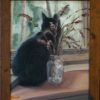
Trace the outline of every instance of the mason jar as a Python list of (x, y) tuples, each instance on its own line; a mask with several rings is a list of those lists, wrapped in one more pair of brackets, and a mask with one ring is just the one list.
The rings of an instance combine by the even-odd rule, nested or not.
[(51, 55), (47, 63), (47, 78), (49, 83), (52, 84), (56, 85), (61, 84), (63, 80), (64, 68), (63, 63), (61, 57), (62, 56), (59, 56)]

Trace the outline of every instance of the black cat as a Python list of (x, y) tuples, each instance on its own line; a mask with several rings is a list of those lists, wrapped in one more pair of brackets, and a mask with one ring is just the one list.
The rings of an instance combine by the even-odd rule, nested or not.
[(54, 54), (56, 50), (55, 51), (56, 47), (55, 44), (58, 44), (56, 43), (58, 38), (57, 36), (60, 36), (60, 23), (57, 15), (55, 14), (53, 18), (50, 18), (46, 17), (43, 13), (42, 15), (43, 19), (42, 28), (40, 32), (35, 36), (29, 39), (22, 44), (17, 51), (17, 52), (13, 60), (12, 64), (12, 68), (14, 75), (17, 75), (18, 77), (19, 84), (25, 86), (37, 86), (41, 84), (47, 80), (47, 69), (46, 65), (49, 58), (50, 54)]

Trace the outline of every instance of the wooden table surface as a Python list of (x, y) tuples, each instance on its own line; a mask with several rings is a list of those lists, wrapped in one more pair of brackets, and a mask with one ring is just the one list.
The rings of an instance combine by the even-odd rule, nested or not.
[[(85, 91), (88, 91), (89, 87), (89, 74), (88, 70), (81, 70), (77, 71), (71, 71), (65, 72), (64, 76), (64, 80), (62, 84), (57, 86), (54, 86), (47, 83), (49, 82), (46, 82), (42, 85), (38, 87), (26, 87), (18, 86), (12, 90), (11, 96), (12, 100), (47, 100), (51, 98), (58, 98), (64, 96), (73, 95), (79, 93), (81, 93)], [(31, 98), (33, 99), (28, 99)]]

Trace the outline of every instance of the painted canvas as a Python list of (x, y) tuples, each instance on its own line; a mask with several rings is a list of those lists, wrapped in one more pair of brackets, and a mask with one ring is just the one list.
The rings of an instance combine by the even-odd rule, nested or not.
[(75, 100), (76, 99), (72, 96), (79, 95), (84, 99), (82, 100), (88, 100), (89, 78), (89, 38), (90, 30), (89, 23), (90, 25), (89, 12), (90, 12), (89, 1), (36, 1), (32, 1), (25, 0), (21, 1), (11, 1), (11, 89), (12, 87), (11, 96), (12, 100), (49, 100), (54, 99), (54, 100), (62, 98), (67, 98), (71, 100)]

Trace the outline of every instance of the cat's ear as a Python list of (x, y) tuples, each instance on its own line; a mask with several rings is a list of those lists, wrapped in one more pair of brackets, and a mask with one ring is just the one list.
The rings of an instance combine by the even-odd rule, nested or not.
[(42, 18), (44, 22), (47, 18), (47, 16), (43, 13), (42, 14)]
[(53, 18), (57, 21), (59, 20), (59, 18), (58, 14), (54, 14)]

